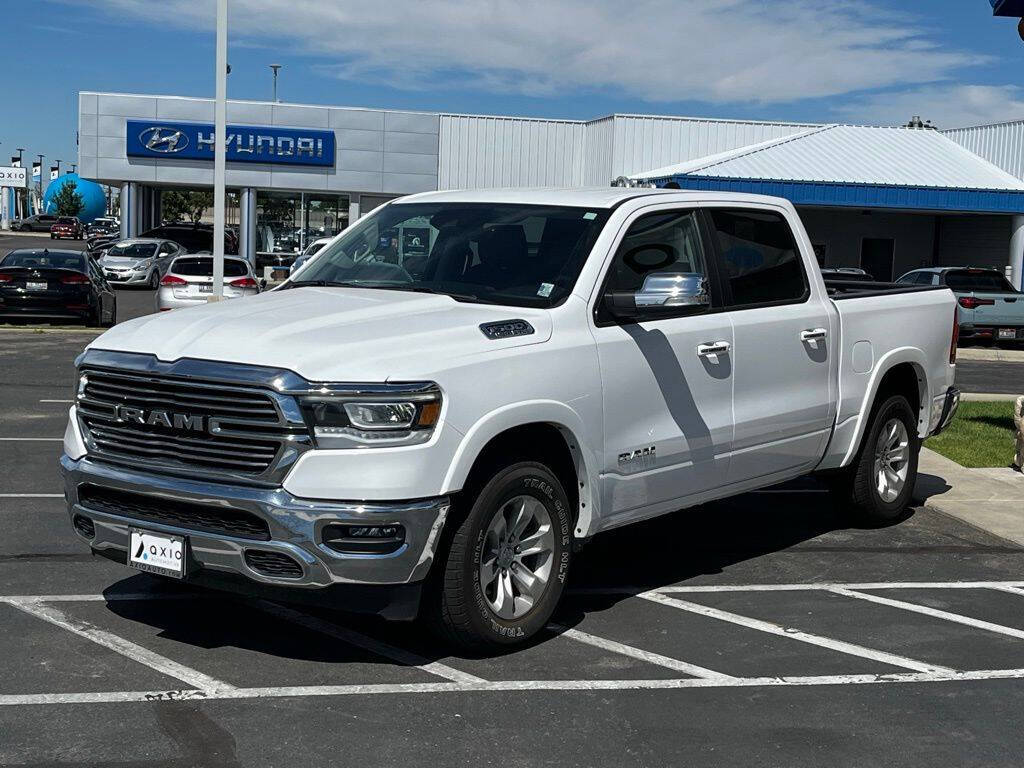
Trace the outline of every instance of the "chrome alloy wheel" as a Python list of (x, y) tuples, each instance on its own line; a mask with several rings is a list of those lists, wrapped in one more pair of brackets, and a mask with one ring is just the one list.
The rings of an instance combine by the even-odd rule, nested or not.
[(907, 480), (910, 458), (910, 440), (907, 429), (903, 421), (895, 417), (886, 422), (879, 435), (876, 445), (874, 461), (874, 469), (878, 494), (884, 502), (890, 503), (897, 499), (902, 492)]
[(496, 616), (505, 620), (519, 619), (526, 615), (543, 596), (550, 579), (554, 548), (554, 533), (550, 515), (546, 507), (534, 496), (520, 495), (506, 501), (495, 513), (486, 531), (480, 560), (479, 583), (487, 604)]

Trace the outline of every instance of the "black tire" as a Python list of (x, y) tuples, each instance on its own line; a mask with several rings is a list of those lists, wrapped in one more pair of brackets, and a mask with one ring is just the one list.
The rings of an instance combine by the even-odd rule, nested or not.
[(152, 274), (148, 282), (148, 286), (150, 290), (158, 290), (160, 283), (160, 275), (158, 269), (154, 268)]
[(89, 313), (86, 317), (84, 326), (92, 328), (100, 327), (101, 323), (101, 310), (99, 306), (89, 310)]
[[(893, 395), (886, 398), (872, 410), (871, 420), (863, 438), (859, 451), (850, 467), (830, 477), (831, 489), (849, 513), (859, 521), (870, 524), (881, 524), (896, 521), (903, 516), (911, 500), (917, 475), (919, 454), (921, 441), (917, 434), (918, 422), (916, 415), (906, 397), (899, 395)], [(906, 431), (908, 458), (906, 462), (906, 477), (897, 495), (892, 500), (886, 500), (878, 489), (876, 461), (876, 452), (882, 432), (894, 419), (900, 421)]]
[[(560, 482), (545, 465), (534, 462), (519, 462), (496, 471), (477, 493), (465, 502), (470, 505), (468, 513), (459, 522), (444, 554), (439, 558), (430, 609), (429, 619), (443, 639), (460, 647), (475, 650), (513, 646), (524, 643), (543, 629), (559, 603), (569, 571), (572, 555), (571, 535), (574, 523), (566, 494)], [(491, 609), (480, 583), (479, 570), (489, 524), (505, 505), (518, 496), (529, 496), (539, 501), (550, 516), (553, 538), (549, 577), (541, 596), (521, 618), (502, 619)]]

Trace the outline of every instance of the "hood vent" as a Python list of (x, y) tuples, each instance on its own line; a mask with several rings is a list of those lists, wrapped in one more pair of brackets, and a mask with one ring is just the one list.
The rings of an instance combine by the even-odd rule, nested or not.
[(492, 340), (496, 340), (520, 336), (525, 336), (534, 334), (535, 330), (531, 324), (522, 319), (512, 319), (510, 320), (486, 323), (479, 325), (480, 329), (486, 337)]

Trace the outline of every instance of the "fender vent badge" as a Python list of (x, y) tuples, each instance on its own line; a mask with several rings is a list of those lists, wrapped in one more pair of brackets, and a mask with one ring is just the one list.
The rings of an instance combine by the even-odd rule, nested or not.
[(494, 340), (534, 334), (535, 330), (531, 324), (524, 320), (520, 319), (512, 319), (512, 320), (484, 323), (478, 327), (487, 338)]

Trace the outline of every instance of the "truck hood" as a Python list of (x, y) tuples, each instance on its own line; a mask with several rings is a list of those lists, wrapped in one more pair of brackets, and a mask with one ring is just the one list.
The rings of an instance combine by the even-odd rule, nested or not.
[[(150, 315), (119, 324), (95, 340), (88, 348), (149, 354), (167, 362), (188, 358), (277, 367), (291, 370), (312, 381), (377, 382), (426, 378), (461, 358), (544, 342), (550, 338), (552, 325), (548, 310), (458, 302), (448, 296), (373, 289), (305, 287), (264, 293), (257, 296)], [(479, 328), (480, 324), (522, 318), (534, 326), (535, 334), (495, 340), (488, 339)]]

